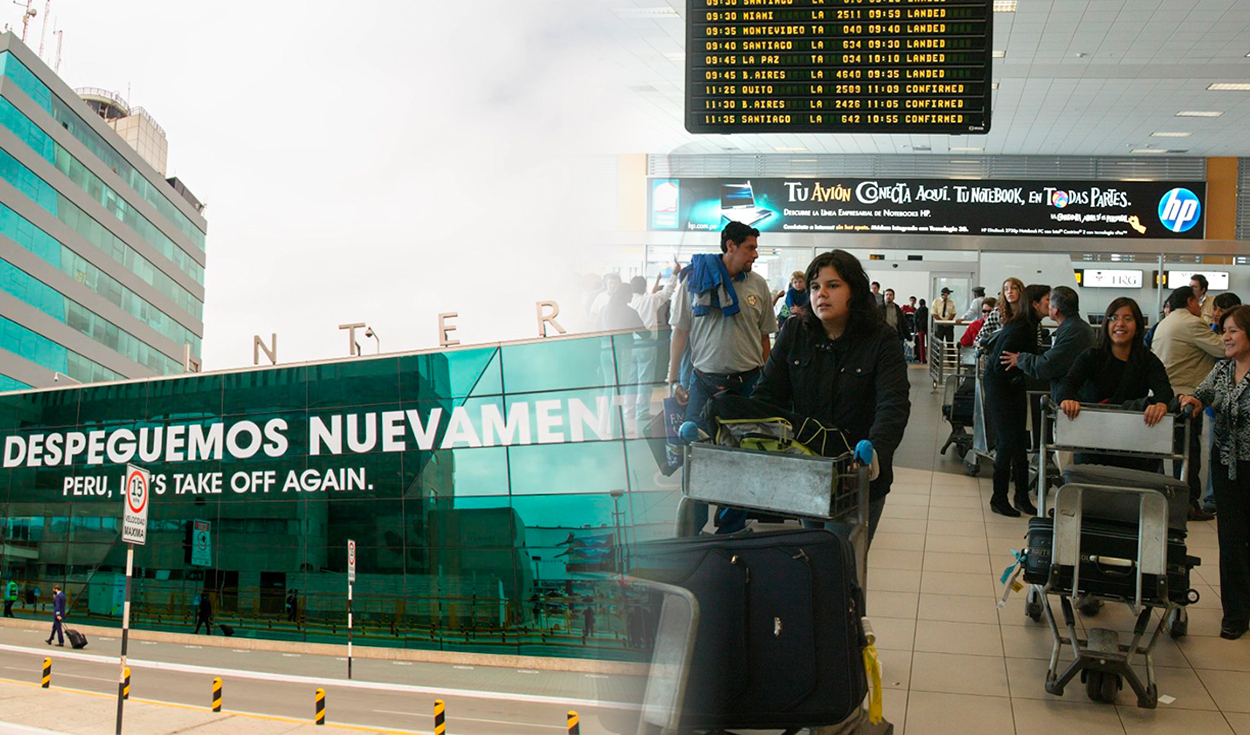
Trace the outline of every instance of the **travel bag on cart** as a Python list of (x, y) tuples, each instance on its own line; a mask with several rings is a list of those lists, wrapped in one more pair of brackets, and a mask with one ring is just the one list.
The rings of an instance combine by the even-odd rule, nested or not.
[(76, 629), (65, 628), (64, 632), (73, 649), (81, 649), (87, 646), (88, 642), (86, 636)]
[[(1165, 495), (1168, 501), (1168, 521), (1169, 533), (1185, 532), (1190, 507), (1188, 500), (1189, 489), (1186, 482), (1161, 473), (1097, 464), (1074, 464), (1065, 468), (1063, 475), (1065, 484), (1098, 485), (1116, 487), (1130, 487), (1155, 490)], [(1104, 519), (1135, 523), (1138, 516), (1139, 500), (1131, 495), (1099, 493), (1090, 493), (1084, 498), (1083, 515)]]
[(954, 392), (949, 406), (942, 409), (948, 422), (965, 426), (972, 426), (974, 419), (975, 391), (975, 380), (971, 378), (964, 378)]
[(697, 597), (700, 613), (681, 721), (683, 729), (746, 729), (807, 727), (837, 724), (857, 715), (868, 691), (863, 652), (865, 642), (861, 620), (864, 596), (857, 583), (853, 548), (847, 540), (823, 529), (788, 529), (780, 531), (672, 539), (635, 547), (633, 574), (686, 588)]
[[(1136, 560), (1138, 545), (1138, 525), (1097, 519), (1086, 516), (1082, 520), (1080, 579), (1080, 592), (1131, 599), (1136, 596), (1136, 572), (1134, 568), (1099, 562), (1100, 557)], [(1029, 520), (1023, 578), (1027, 584), (1045, 584), (1049, 578), (1053, 543), (1053, 519), (1036, 517)], [(1190, 586), (1190, 570), (1201, 561), (1187, 554), (1183, 536), (1170, 532), (1167, 547), (1167, 597), (1174, 603), (1187, 605)], [(1155, 575), (1143, 575), (1143, 601), (1164, 602), (1158, 591), (1161, 580)], [(1071, 589), (1072, 574), (1069, 568), (1058, 573), (1055, 582), (1059, 589)]]

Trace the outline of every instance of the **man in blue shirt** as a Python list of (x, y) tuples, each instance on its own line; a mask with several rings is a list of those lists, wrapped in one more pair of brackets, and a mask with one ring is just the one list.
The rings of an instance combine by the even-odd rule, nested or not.
[(59, 585), (54, 585), (53, 613), (54, 617), (52, 631), (46, 643), (51, 646), (53, 637), (56, 637), (58, 641), (57, 646), (64, 647), (63, 627), (62, 623), (66, 613), (66, 596)]

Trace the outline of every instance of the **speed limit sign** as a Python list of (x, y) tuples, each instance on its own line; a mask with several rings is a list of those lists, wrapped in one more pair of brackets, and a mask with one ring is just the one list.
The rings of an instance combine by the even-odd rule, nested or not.
[(149, 472), (128, 463), (123, 486), (123, 514), (122, 539), (127, 543), (138, 545), (145, 545), (149, 506), (151, 477)]
[(348, 583), (355, 583), (356, 571), (356, 544), (354, 540), (348, 540)]

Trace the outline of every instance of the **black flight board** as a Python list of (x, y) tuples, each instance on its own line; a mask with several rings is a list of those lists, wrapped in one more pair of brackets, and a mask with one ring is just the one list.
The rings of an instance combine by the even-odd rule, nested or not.
[(689, 0), (687, 11), (686, 78), (686, 129), (694, 134), (801, 133), (984, 134), (990, 130), (993, 0)]

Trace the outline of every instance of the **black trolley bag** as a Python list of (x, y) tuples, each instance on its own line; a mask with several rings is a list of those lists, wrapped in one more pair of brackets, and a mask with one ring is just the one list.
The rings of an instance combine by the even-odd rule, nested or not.
[(862, 627), (863, 593), (857, 583), (854, 552), (848, 540), (824, 529), (788, 529), (775, 531), (674, 539), (646, 544), (634, 552), (634, 575), (687, 588), (698, 599), (700, 618), (681, 719), (683, 730), (794, 728), (841, 724), (856, 715), (869, 691), (862, 652), (867, 642)]
[[(1129, 496), (1093, 494), (1085, 503), (1081, 540), (1082, 559), (1079, 572), (1083, 592), (1133, 599), (1136, 591), (1136, 580), (1131, 568), (1099, 563), (1100, 556), (1134, 560), (1137, 553), (1137, 509), (1135, 500)], [(1186, 553), (1186, 528), (1188, 509), (1188, 486), (1185, 482), (1157, 472), (1098, 464), (1076, 464), (1064, 469), (1064, 483), (1112, 486), (1126, 486), (1152, 489), (1164, 495), (1168, 503), (1167, 558), (1167, 599), (1182, 606), (1190, 602), (1190, 572), (1201, 560)], [(1028, 530), (1028, 553), (1025, 560), (1024, 580), (1033, 584), (1046, 584), (1050, 570), (1053, 527), (1052, 518), (1031, 518)], [(1161, 595), (1155, 594), (1161, 581), (1147, 574), (1142, 594), (1160, 603), (1165, 602)], [(1071, 585), (1072, 574), (1069, 569), (1059, 571), (1056, 581), (1062, 586)]]

